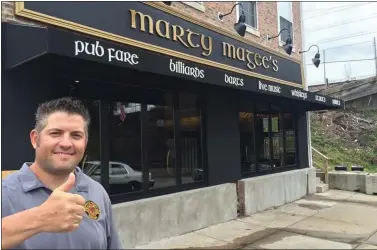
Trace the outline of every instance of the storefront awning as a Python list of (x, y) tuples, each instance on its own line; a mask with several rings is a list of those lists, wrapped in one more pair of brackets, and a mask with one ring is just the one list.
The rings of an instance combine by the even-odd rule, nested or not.
[(298, 105), (302, 105), (309, 104), (307, 110), (334, 109), (344, 108), (344, 102), (339, 99), (306, 91), (299, 87), (291, 86), (232, 72), (202, 64), (173, 57), (123, 44), (116, 43), (82, 34), (51, 27), (40, 27), (6, 23), (2, 23), (3, 51), (3, 64), (6, 71), (31, 60), (48, 55), (54, 55), (85, 60), (147, 72), (169, 76), (179, 77), (188, 80), (246, 91), (296, 100)]

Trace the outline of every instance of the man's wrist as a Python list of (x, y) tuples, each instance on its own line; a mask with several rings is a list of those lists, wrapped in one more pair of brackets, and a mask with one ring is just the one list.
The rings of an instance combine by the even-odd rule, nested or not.
[(44, 232), (45, 222), (45, 221), (43, 218), (43, 213), (40, 207), (35, 207), (33, 208), (30, 209), (31, 224), (30, 222), (31, 229), (37, 233), (41, 233)]

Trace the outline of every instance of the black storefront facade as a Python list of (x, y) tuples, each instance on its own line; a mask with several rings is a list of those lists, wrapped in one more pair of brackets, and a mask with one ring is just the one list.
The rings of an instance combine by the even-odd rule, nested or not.
[(115, 203), (190, 189), (237, 181), (243, 178), (309, 167), (306, 111), (344, 108), (344, 102), (327, 96), (320, 96), (303, 90), (302, 68), (300, 63), (285, 55), (279, 54), (235, 36), (172, 11), (169, 7), (159, 3), (125, 2), (18, 2), (16, 6), (16, 14), (48, 24), (48, 27), (2, 23), (3, 54), (2, 61), (2, 170), (18, 170), (23, 162), (34, 161), (33, 149), (29, 143), (29, 133), (34, 125), (34, 113), (39, 103), (56, 97), (70, 96), (83, 100), (90, 111), (92, 118), (87, 151), (80, 165), (88, 175), (102, 183)]

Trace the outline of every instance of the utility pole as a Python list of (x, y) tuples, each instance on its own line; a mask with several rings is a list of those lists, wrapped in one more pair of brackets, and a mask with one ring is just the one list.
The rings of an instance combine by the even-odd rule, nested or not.
[(374, 37), (374, 44), (373, 48), (375, 57), (375, 61), (376, 73), (376, 80), (377, 78), (377, 48), (376, 41), (376, 37)]
[(325, 62), (326, 62), (325, 57), (325, 50), (323, 50), (323, 58), (324, 72), (324, 83), (327, 89), (327, 87), (328, 87), (326, 75), (326, 71)]

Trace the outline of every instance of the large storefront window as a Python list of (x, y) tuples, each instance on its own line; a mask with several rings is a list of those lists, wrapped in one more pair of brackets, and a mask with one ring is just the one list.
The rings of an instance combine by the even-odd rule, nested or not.
[(286, 165), (289, 166), (293, 166), (297, 164), (296, 140), (295, 119), (294, 114), (292, 113), (284, 113), (284, 124), (285, 144), (285, 155)]
[(284, 167), (284, 163), (283, 136), (283, 129), (282, 124), (281, 113), (280, 108), (274, 105), (271, 105), (271, 125), (272, 147), (272, 155), (271, 159), (272, 163), (272, 167), (275, 168)]
[(201, 116), (199, 96), (192, 94), (179, 94), (179, 128), (180, 134), (179, 138), (181, 142), (180, 145), (181, 157), (181, 176), (183, 184), (201, 181), (204, 181), (204, 172), (202, 164), (202, 147), (201, 140), (202, 136), (201, 125)]
[(289, 167), (297, 166), (296, 157), (296, 140), (295, 121), (293, 113), (288, 113), (280, 106), (271, 104), (258, 102), (259, 103), (249, 103), (247, 108), (244, 103), (239, 113), (240, 129), (240, 144), (241, 166), (241, 171), (243, 176), (247, 176), (272, 172)]
[(270, 161), (271, 157), (270, 142), (271, 129), (270, 128), (270, 116), (269, 105), (265, 103), (256, 103), (255, 118), (256, 119), (255, 126), (255, 140), (257, 155), (258, 171), (265, 171), (271, 169)]
[(110, 150), (109, 175), (110, 193), (114, 194), (139, 191), (142, 189), (143, 178), (142, 174), (141, 157), (141, 105), (140, 103), (120, 101), (114, 101), (109, 104), (110, 118)]
[[(98, 95), (90, 92), (89, 84), (80, 83), (75, 84), (74, 96), (82, 101), (89, 110), (91, 117), (91, 123), (89, 127), (89, 140), (85, 154), (80, 166), (87, 175), (104, 186), (110, 195), (129, 195), (130, 199), (158, 193), (177, 191), (184, 185), (195, 184), (203, 185), (205, 174), (203, 166), (202, 148), (203, 140), (200, 95), (194, 94), (173, 92), (127, 87), (117, 88), (113, 85), (107, 83), (106, 88), (112, 90)], [(85, 96), (97, 96), (99, 99), (89, 98)], [(89, 89), (89, 93), (84, 91)]]
[(147, 123), (148, 145), (148, 162), (150, 167), (150, 171), (155, 181), (153, 188), (161, 188), (176, 185), (176, 157), (174, 135), (173, 98), (172, 93), (164, 93), (158, 98), (154, 98), (153, 103), (148, 103), (147, 115), (148, 119)]
[(85, 99), (81, 99), (85, 106), (89, 111), (91, 117), (91, 121), (88, 132), (88, 142), (85, 154), (79, 166), (82, 168), (83, 172), (96, 181), (102, 184), (101, 179), (100, 154), (100, 125), (99, 100)]

